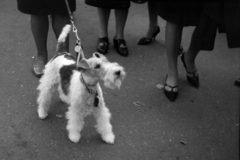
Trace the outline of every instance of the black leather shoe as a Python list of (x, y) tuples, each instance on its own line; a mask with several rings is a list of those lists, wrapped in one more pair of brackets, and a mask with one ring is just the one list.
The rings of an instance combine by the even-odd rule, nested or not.
[(129, 52), (128, 54), (128, 49), (126, 45), (126, 41), (123, 39), (116, 39), (114, 38), (113, 40), (115, 49), (116, 49), (119, 54), (126, 57), (127, 55), (128, 57)]
[(164, 92), (166, 96), (169, 100), (173, 102), (177, 97), (178, 95), (178, 91), (174, 91), (174, 89), (178, 89), (178, 86), (175, 86), (173, 87), (166, 84), (165, 83), (165, 88), (166, 86), (171, 88), (171, 91), (169, 91), (164, 88)]
[(240, 78), (238, 78), (234, 83), (234, 85), (240, 87)]
[(107, 54), (109, 51), (109, 43), (110, 45), (108, 37), (102, 37), (104, 38), (99, 38), (97, 44), (97, 51), (103, 54)]
[(33, 73), (36, 77), (41, 78), (42, 77), (44, 72), (43, 72), (45, 68), (45, 66), (43, 65), (33, 65), (33, 70), (32, 68)]
[[(175, 86), (171, 86), (166, 83), (168, 75), (167, 74), (164, 88), (164, 92), (167, 98), (171, 101), (173, 101), (177, 98), (178, 94), (178, 86), (177, 85)], [(165, 88), (168, 87), (172, 89), (169, 91)]]
[(159, 25), (157, 29), (151, 38), (148, 38), (142, 37), (137, 44), (140, 45), (146, 45), (150, 44), (154, 39), (155, 41), (155, 37), (156, 37), (159, 32), (160, 34), (160, 28)]
[[(199, 77), (197, 73), (197, 71), (193, 72), (188, 72), (187, 69), (184, 59), (184, 52), (181, 56), (181, 60), (185, 69), (187, 73), (186, 77), (189, 82), (195, 87), (198, 88), (199, 86)], [(187, 75), (189, 74), (192, 76)]]

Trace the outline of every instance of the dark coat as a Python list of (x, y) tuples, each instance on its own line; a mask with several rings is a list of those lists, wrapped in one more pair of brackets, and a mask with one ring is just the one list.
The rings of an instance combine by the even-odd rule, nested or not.
[[(18, 10), (22, 12), (22, 13), (34, 15), (43, 15), (60, 14), (68, 14), (67, 8), (65, 2), (65, 0), (17, 0), (17, 2)], [(76, 9), (76, 0), (68, 0), (71, 12), (74, 12)]]
[(120, 9), (129, 8), (130, 6), (130, 0), (85, 0), (85, 3), (92, 6), (101, 8), (116, 9)]

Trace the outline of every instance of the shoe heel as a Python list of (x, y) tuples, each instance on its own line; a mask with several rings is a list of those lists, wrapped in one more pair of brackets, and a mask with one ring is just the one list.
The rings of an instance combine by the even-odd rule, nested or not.
[(156, 37), (160, 32), (160, 27), (158, 25), (158, 27), (152, 38), (154, 41)]
[(193, 85), (195, 88), (199, 88), (199, 77), (197, 73), (196, 75), (197, 71), (193, 72), (188, 72), (187, 69), (186, 64), (184, 58), (184, 52), (181, 56), (181, 60), (185, 69), (187, 73), (187, 74), (191, 74), (193, 76), (191, 77), (187, 75), (186, 76), (187, 79), (189, 83)]
[(150, 44), (153, 40), (155, 40), (157, 35), (158, 35), (160, 31), (160, 28), (159, 25), (157, 29), (151, 38), (148, 38), (142, 37), (137, 44), (140, 45), (146, 45)]

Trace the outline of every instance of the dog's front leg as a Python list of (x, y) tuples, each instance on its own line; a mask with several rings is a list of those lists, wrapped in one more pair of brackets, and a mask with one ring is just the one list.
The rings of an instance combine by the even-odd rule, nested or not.
[(81, 113), (79, 109), (79, 104), (77, 103), (73, 103), (69, 108), (68, 113), (67, 111), (66, 117), (68, 120), (67, 128), (68, 132), (68, 136), (71, 141), (75, 143), (78, 143), (81, 137), (80, 133), (84, 125), (84, 117)]
[(101, 134), (102, 138), (106, 143), (113, 144), (114, 142), (115, 136), (112, 130), (112, 126), (110, 122), (111, 117), (111, 113), (110, 113), (108, 108), (106, 107), (104, 102), (103, 97), (100, 97), (100, 99), (99, 104), (97, 108), (95, 108), (93, 113), (97, 123), (96, 128), (98, 133)]

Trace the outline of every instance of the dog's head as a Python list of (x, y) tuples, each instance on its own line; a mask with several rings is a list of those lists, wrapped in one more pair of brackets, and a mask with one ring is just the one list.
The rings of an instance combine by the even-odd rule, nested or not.
[(95, 52), (91, 58), (87, 59), (84, 58), (79, 61), (78, 66), (84, 70), (84, 74), (86, 78), (85, 80), (89, 83), (91, 84), (95, 84), (101, 80), (103, 81), (105, 86), (111, 89), (120, 88), (122, 82), (126, 75), (124, 68), (117, 63), (116, 62), (114, 63), (109, 62), (105, 56), (99, 53)]

